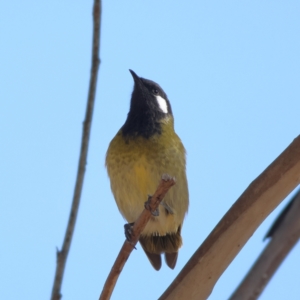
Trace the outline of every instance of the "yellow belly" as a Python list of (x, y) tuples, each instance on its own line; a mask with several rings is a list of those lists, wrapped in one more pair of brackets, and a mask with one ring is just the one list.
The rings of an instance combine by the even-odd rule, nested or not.
[(112, 141), (107, 152), (106, 164), (111, 183), (111, 188), (120, 211), (129, 223), (134, 222), (138, 217), (144, 208), (144, 203), (147, 201), (148, 195), (152, 195), (155, 191), (162, 175), (166, 173), (176, 178), (176, 185), (170, 189), (163, 201), (171, 208), (172, 214), (166, 212), (166, 210), (161, 204), (159, 207), (159, 216), (151, 219), (143, 232), (143, 236), (152, 234), (165, 235), (166, 233), (177, 232), (178, 227), (183, 221), (186, 212), (188, 208), (188, 191), (185, 170), (185, 150), (179, 138), (175, 133), (167, 136), (156, 136), (146, 139), (141, 137), (125, 140), (120, 132), (119, 132)]

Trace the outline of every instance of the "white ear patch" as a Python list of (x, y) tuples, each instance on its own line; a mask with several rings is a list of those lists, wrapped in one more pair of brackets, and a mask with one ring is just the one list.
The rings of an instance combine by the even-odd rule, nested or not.
[(167, 114), (168, 113), (168, 109), (167, 102), (165, 99), (158, 95), (159, 96), (155, 96), (159, 107), (162, 111), (162, 112)]

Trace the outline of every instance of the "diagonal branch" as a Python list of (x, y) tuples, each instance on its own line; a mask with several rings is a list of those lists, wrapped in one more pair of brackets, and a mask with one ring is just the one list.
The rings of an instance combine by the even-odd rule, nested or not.
[(266, 169), (262, 174), (255, 179), (220, 221), (187, 263), (173, 282), (159, 299), (164, 300), (196, 299), (203, 300), (208, 298), (216, 282), (258, 227), (263, 221), (277, 206), (300, 182), (300, 136), (298, 136)]
[(85, 119), (83, 125), (80, 155), (79, 161), (76, 181), (71, 209), (68, 223), (63, 243), (62, 249), (57, 252), (57, 256), (56, 269), (51, 298), (53, 300), (57, 300), (61, 299), (61, 288), (66, 262), (70, 247), (74, 231), (80, 200), (83, 185), (88, 149), (90, 134), (95, 98), (97, 81), (98, 72), (100, 61), (99, 57), (100, 39), (101, 9), (101, 0), (95, 0), (93, 10), (93, 31), (92, 54), (92, 62), (91, 73), (88, 96)]
[(151, 217), (151, 211), (155, 211), (162, 200), (165, 196), (167, 192), (175, 183), (175, 179), (165, 174), (163, 175), (159, 185), (153, 196), (146, 202), (145, 208), (135, 223), (132, 229), (132, 237), (131, 242), (125, 241), (112, 268), (108, 277), (105, 283), (101, 294), (99, 300), (105, 300), (110, 299), (113, 290), (120, 274), (130, 254), (138, 241), (140, 235), (147, 223)]
[(252, 267), (246, 276), (229, 299), (230, 300), (246, 299), (253, 300), (258, 298), (282, 262), (300, 238), (300, 191), (298, 191), (284, 211), (280, 214), (278, 218), (267, 235), (271, 240)]

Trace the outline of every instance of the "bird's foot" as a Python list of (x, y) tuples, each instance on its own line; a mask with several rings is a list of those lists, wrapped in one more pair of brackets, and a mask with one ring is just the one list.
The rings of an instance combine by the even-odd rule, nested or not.
[(133, 242), (132, 241), (132, 228), (134, 224), (134, 222), (132, 223), (126, 223), (124, 226), (124, 231), (126, 239), (132, 246), (136, 249), (136, 248)]
[(160, 216), (159, 215), (159, 210), (158, 208), (154, 210), (152, 210), (149, 204), (150, 202), (150, 200), (152, 196), (150, 195), (148, 195), (148, 199), (145, 203), (144, 205), (145, 209), (149, 210), (154, 217)]
[(135, 223), (126, 223), (124, 226), (124, 231), (126, 239), (130, 242), (132, 239), (132, 228), (134, 224)]
[(160, 205), (161, 205), (165, 208), (166, 212), (170, 214), (174, 214), (173, 210), (171, 209), (169, 205), (164, 202), (161, 202)]

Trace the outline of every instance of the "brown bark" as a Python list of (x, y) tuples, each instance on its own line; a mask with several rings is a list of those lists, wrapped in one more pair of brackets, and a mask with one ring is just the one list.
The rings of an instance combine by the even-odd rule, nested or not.
[(219, 278), (255, 231), (265, 219), (278, 205), (300, 182), (300, 135), (278, 157), (263, 173), (254, 180), (216, 226), (203, 243), (197, 250), (170, 286), (159, 299), (162, 300), (195, 299), (199, 300), (208, 298), (211, 293), (214, 286)]
[(101, 294), (98, 300), (105, 300), (110, 299), (112, 293), (118, 278), (130, 254), (138, 241), (140, 235), (147, 223), (151, 217), (151, 211), (154, 212), (166, 194), (169, 189), (175, 184), (175, 179), (167, 175), (163, 175), (162, 179), (157, 189), (154, 194), (146, 203), (145, 208), (135, 223), (132, 229), (131, 240), (129, 243), (126, 239), (111, 270), (106, 281)]
[(284, 212), (283, 218), (280, 220), (279, 224), (276, 224), (276, 230), (272, 233), (271, 240), (248, 273), (229, 300), (240, 300), (238, 299), (252, 300), (257, 299), (272, 277), (282, 262), (300, 238), (300, 193), (298, 193), (292, 202), (287, 212)]
[(93, 31), (92, 54), (92, 63), (88, 96), (85, 119), (83, 125), (83, 130), (82, 134), (81, 147), (76, 180), (72, 204), (68, 222), (62, 248), (57, 253), (56, 271), (52, 291), (51, 300), (57, 300), (61, 299), (61, 289), (64, 272), (67, 259), (75, 227), (79, 206), (83, 184), (86, 166), (88, 149), (92, 120), (95, 99), (97, 80), (98, 72), (100, 61), (99, 57), (100, 41), (101, 8), (101, 0), (95, 0), (93, 10)]

